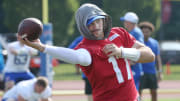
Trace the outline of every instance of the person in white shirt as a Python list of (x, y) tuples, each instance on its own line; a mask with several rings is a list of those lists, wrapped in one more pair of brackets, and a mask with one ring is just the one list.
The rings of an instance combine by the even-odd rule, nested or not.
[(39, 77), (29, 80), (22, 81), (18, 83), (18, 84), (14, 86), (3, 95), (2, 101), (51, 101), (51, 98), (52, 90), (49, 85), (47, 78), (43, 77)]
[(7, 55), (7, 60), (4, 70), (3, 69), (4, 79), (3, 77), (5, 84), (5, 91), (12, 87), (12, 86), (20, 81), (24, 80), (28, 80), (34, 78), (35, 76), (30, 72), (29, 67), (29, 66), (31, 55), (35, 55), (39, 52), (38, 51), (32, 48), (25, 45), (19, 41), (14, 41), (16, 42), (9, 43), (7, 47), (8, 57)]

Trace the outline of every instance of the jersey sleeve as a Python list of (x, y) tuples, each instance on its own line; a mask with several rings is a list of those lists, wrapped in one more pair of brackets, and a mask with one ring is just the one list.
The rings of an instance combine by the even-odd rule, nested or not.
[(78, 44), (78, 43), (82, 41), (83, 37), (81, 36), (78, 37), (67, 47), (72, 49), (75, 48)]
[(158, 41), (156, 41), (156, 51), (155, 55), (158, 56), (156, 55), (160, 55), (160, 50)]

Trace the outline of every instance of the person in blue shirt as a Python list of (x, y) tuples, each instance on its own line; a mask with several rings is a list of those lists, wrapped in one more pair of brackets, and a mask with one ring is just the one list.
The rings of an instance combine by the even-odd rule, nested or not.
[(2, 51), (3, 52), (1, 45), (0, 46), (0, 72), (1, 74), (4, 67), (4, 59)]
[(4, 66), (4, 58), (2, 52), (2, 48), (0, 44), (0, 89), (3, 90), (4, 88), (3, 84), (4, 86), (3, 81), (2, 73)]
[[(92, 96), (92, 89), (90, 84), (87, 78), (83, 72), (82, 74), (82, 78), (85, 82), (85, 93), (88, 97), (88, 101), (93, 101)], [(79, 43), (80, 42), (83, 40), (83, 36), (79, 36), (76, 38), (75, 39), (75, 40), (67, 47), (72, 49), (75, 48)], [(78, 65), (74, 65), (76, 66), (76, 71), (80, 70), (79, 69)]]
[[(124, 22), (124, 26), (131, 35), (135, 37), (136, 40), (142, 43), (144, 43), (144, 36), (141, 30), (137, 25), (139, 20), (138, 16), (133, 12), (127, 12), (124, 16), (119, 19)], [(134, 79), (137, 91), (138, 90), (139, 90), (140, 79), (143, 74), (142, 65), (141, 63), (136, 63), (132, 61), (129, 63), (131, 63), (131, 67), (133, 74)]]
[(141, 96), (142, 94), (142, 90), (147, 88), (150, 89), (150, 93), (152, 97), (152, 100), (150, 101), (157, 101), (157, 95), (158, 81), (162, 80), (162, 65), (161, 61), (160, 52), (158, 41), (157, 41), (151, 37), (151, 35), (154, 31), (154, 27), (152, 23), (148, 22), (144, 21), (146, 22), (141, 22), (139, 25), (143, 32), (144, 36), (144, 41), (145, 45), (151, 48), (154, 53), (156, 57), (156, 60), (150, 63), (144, 63), (142, 64), (143, 68), (144, 74), (141, 79), (140, 87), (139, 92)]

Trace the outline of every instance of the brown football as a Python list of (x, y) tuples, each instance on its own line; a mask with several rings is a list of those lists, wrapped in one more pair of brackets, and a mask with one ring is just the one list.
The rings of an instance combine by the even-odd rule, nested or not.
[(20, 23), (18, 27), (18, 33), (21, 37), (22, 35), (22, 38), (26, 38), (30, 41), (32, 41), (38, 39), (42, 33), (43, 29), (43, 25), (41, 21), (39, 19), (35, 18), (25, 18), (27, 19), (23, 19)]

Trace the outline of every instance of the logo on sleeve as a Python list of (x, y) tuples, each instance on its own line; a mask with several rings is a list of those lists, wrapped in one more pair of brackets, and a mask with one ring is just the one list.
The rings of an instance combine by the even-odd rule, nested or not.
[(112, 41), (118, 37), (120, 35), (116, 33), (110, 37), (109, 40)]

